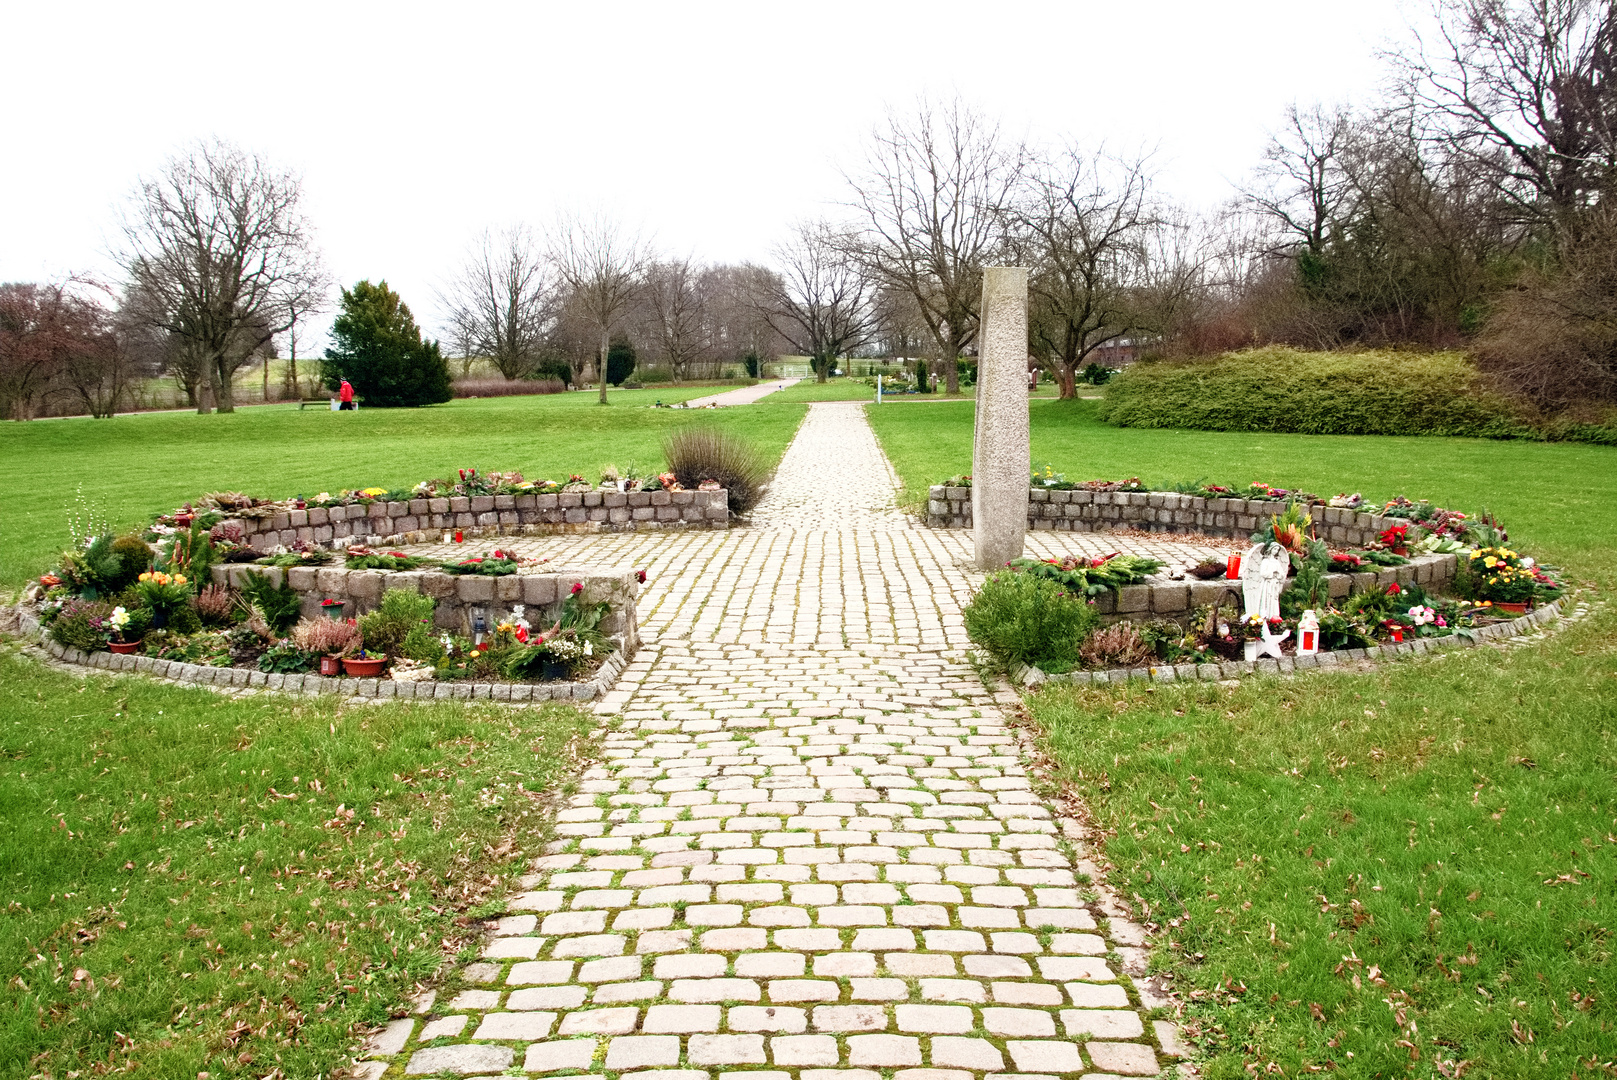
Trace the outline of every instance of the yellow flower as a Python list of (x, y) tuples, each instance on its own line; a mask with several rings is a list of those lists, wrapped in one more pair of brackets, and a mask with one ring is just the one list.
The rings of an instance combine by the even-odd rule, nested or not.
[(360, 494), (372, 497), (380, 496), (386, 493), (387, 489), (376, 487), (370, 487), (361, 490)]

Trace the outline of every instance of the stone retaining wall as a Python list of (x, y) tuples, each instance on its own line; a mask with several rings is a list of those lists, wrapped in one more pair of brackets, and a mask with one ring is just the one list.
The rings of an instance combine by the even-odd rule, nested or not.
[[(1177, 532), (1246, 539), (1284, 505), (1273, 501), (1210, 499), (1172, 493), (1143, 493), (1052, 490), (1037, 487), (1030, 489), (1029, 529), (1094, 532), (1133, 530), (1168, 533)], [(1182, 620), (1198, 607), (1230, 598), (1240, 607), (1240, 582), (1225, 579), (1173, 580), (1159, 577), (1097, 597), (1095, 603), (1104, 623), (1156, 617)], [(1331, 598), (1340, 598), (1396, 583), (1438, 589), (1452, 579), (1459, 568), (1456, 555), (1416, 555), (1399, 567), (1367, 567), (1363, 572), (1327, 574)], [(1387, 528), (1406, 520), (1316, 505), (1310, 506), (1320, 537), (1336, 547), (1364, 545), (1377, 539)], [(927, 524), (933, 528), (971, 527), (971, 488), (931, 486)]]
[(1475, 639), (1455, 635), (1428, 638), (1359, 649), (1324, 651), (1313, 655), (1201, 664), (1184, 664), (1074, 672), (1052, 675), (1025, 665), (1013, 665), (1009, 676), (1020, 685), (1032, 686), (1047, 682), (1071, 682), (1081, 684), (1120, 682), (1135, 679), (1156, 682), (1213, 681), (1257, 673), (1284, 674), (1317, 669), (1332, 670), (1350, 663), (1454, 650), (1521, 636), (1561, 616), (1565, 596), (1520, 617), (1477, 629)]
[(397, 682), (384, 678), (324, 677), (312, 674), (276, 674), (241, 668), (224, 668), (100, 651), (88, 654), (47, 639), (41, 645), (47, 653), (66, 663), (114, 672), (135, 672), (180, 682), (214, 686), (221, 689), (248, 688), (310, 696), (329, 694), (367, 699), (442, 700), (490, 700), (515, 703), (554, 701), (592, 701), (604, 695), (614, 684), (629, 660), (621, 651), (608, 658), (590, 681), (543, 683)]
[(307, 544), (330, 548), (352, 544), (391, 545), (437, 542), (446, 530), (459, 530), (475, 536), (637, 531), (659, 529), (726, 529), (729, 516), (727, 491), (648, 491), (624, 493), (600, 491), (421, 499), (277, 512), (270, 516), (225, 516), (241, 525), (245, 541), (260, 551)]
[[(1034, 486), (1030, 491), (1028, 526), (1031, 530), (1099, 532), (1129, 530), (1157, 532), (1192, 532), (1245, 539), (1285, 506), (1273, 500), (1211, 499), (1174, 493), (1146, 492), (1099, 492), (1083, 490), (1054, 490)], [(1361, 546), (1372, 542), (1391, 525), (1408, 524), (1407, 520), (1316, 504), (1309, 507), (1320, 538), (1335, 546)], [(933, 528), (972, 528), (971, 488), (937, 485), (930, 487), (926, 523)]]
[[(1237, 608), (1241, 607), (1240, 582), (1221, 578), (1208, 581), (1154, 578), (1138, 585), (1126, 586), (1095, 598), (1094, 603), (1103, 623), (1159, 617), (1182, 620), (1198, 607), (1228, 598)], [(1457, 555), (1426, 555), (1412, 557), (1406, 565), (1395, 567), (1378, 567), (1372, 572), (1326, 574), (1331, 597), (1340, 598), (1374, 589), (1384, 589), (1395, 582), (1401, 585), (1418, 584), (1427, 589), (1436, 589), (1452, 579), (1458, 567)]]
[(324, 598), (344, 600), (343, 617), (356, 617), (376, 608), (387, 589), (400, 589), (430, 596), (436, 601), (435, 620), (437, 627), (470, 636), (479, 612), (488, 630), (511, 616), (514, 605), (524, 604), (527, 621), (536, 629), (554, 623), (574, 584), (582, 584), (585, 603), (608, 602), (609, 610), (598, 629), (614, 641), (623, 655), (632, 656), (639, 643), (637, 607), (639, 588), (635, 570), (617, 569), (564, 570), (499, 576), (455, 575), (429, 570), (408, 571), (350, 570), (339, 567), (266, 567), (249, 564), (223, 564), (210, 568), (213, 582), (240, 588), (248, 575), (263, 575), (277, 588), (284, 582), (301, 594), (301, 614), (310, 617), (320, 617)]

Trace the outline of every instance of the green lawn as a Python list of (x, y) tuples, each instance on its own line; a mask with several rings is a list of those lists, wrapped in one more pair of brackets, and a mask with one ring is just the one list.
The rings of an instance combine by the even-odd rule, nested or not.
[[(1287, 435), (1113, 428), (1094, 419), (1094, 402), (1034, 401), (1031, 408), (1033, 462), (1050, 462), (1071, 480), (1139, 478), (1160, 485), (1204, 479), (1216, 483), (1264, 482), (1331, 495), (1344, 490), (1383, 500), (1401, 494), (1471, 513), (1485, 506), (1503, 518), (1516, 542), (1572, 570), (1575, 579), (1594, 577), (1609, 582), (1617, 568), (1612, 545), (1617, 533), (1617, 447), (1462, 439)], [(972, 404), (948, 402), (922, 410), (867, 408), (867, 414), (906, 488), (907, 502), (924, 500), (926, 486), (971, 469)]]
[(527, 711), (454, 705), (348, 706), (333, 698), (294, 700), (274, 695), (243, 701), (131, 677), (76, 680), (0, 651), (0, 735), (0, 878), (7, 906), (0, 918), (0, 1077), (89, 1075), (128, 1071), (151, 1077), (328, 1077), (350, 1047), (352, 1024), (382, 1021), (418, 981), (431, 977), (443, 959), (475, 945), (471, 914), (490, 915), (544, 840), (545, 802), (529, 792), (557, 791), (580, 771), (576, 760), (593, 755), (594, 720), (568, 706)]
[[(873, 387), (865, 384), (863, 380), (847, 378), (829, 378), (823, 385), (810, 376), (783, 390), (779, 390), (761, 400), (771, 402), (867, 401), (873, 400), (875, 392)], [(760, 380), (762, 384), (772, 380)]]
[[(1202, 1074), (1213, 1080), (1262, 1075), (1556, 1077), (1610, 1075), (1617, 1037), (1617, 613), (1603, 610), (1540, 645), (1507, 651), (1482, 649), (1350, 675), (1245, 680), (1239, 688), (1166, 685), (1044, 689), (1027, 700), (1061, 774), (1087, 802), (1105, 836), (1113, 888), (1144, 901), (1167, 942), (1154, 963), (1172, 967), (1189, 1001), (1186, 1024), (1210, 1052)], [(1098, 424), (1088, 403), (1034, 402), (1032, 453), (1074, 479), (1140, 477), (1147, 482), (1259, 480), (1328, 494), (1351, 489), (1381, 500), (1400, 493), (1468, 511), (1487, 505), (1505, 520), (1518, 547), (1565, 566), (1573, 580), (1610, 584), (1617, 575), (1617, 449), (1570, 444), (1124, 430)], [(970, 469), (971, 405), (866, 410), (913, 499), (928, 484)]]
[[(593, 393), (467, 400), (419, 410), (301, 411), (290, 405), (245, 409), (231, 415), (147, 414), (104, 420), (66, 419), (0, 426), (0, 459), (11, 463), (0, 477), (0, 589), (14, 588), (45, 569), (67, 541), (66, 515), (78, 492), (118, 527), (134, 526), (205, 492), (236, 489), (271, 498), (366, 486), (401, 487), (470, 466), (562, 479), (574, 470), (591, 478), (605, 464), (648, 471), (662, 466), (662, 439), (673, 427), (720, 422), (713, 413), (648, 408), (652, 402), (712, 394), (711, 387), (610, 392), (610, 405), (600, 408)], [(807, 411), (803, 404), (767, 403), (724, 412), (722, 425), (753, 441), (773, 467)]]

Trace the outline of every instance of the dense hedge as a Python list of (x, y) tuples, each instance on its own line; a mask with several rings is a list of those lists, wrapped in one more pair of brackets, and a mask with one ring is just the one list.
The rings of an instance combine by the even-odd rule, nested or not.
[(1532, 422), (1508, 399), (1487, 388), (1463, 352), (1307, 352), (1279, 346), (1254, 349), (1196, 361), (1165, 361), (1135, 364), (1113, 381), (1100, 408), (1100, 418), (1117, 426), (1326, 434), (1435, 435), (1617, 442), (1617, 429), (1595, 425)]

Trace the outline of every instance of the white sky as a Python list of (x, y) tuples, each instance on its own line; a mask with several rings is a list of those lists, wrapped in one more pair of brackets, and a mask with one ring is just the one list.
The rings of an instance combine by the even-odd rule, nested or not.
[(137, 181), (188, 140), (216, 134), (304, 173), (309, 214), (338, 281), (386, 277), (430, 333), (438, 333), (436, 295), (480, 229), (520, 220), (543, 226), (560, 206), (601, 207), (654, 233), (662, 247), (716, 261), (763, 259), (791, 220), (821, 212), (845, 197), (837, 166), (856, 160), (863, 140), (889, 106), (910, 107), (919, 94), (959, 95), (1021, 137), (1157, 148), (1165, 187), (1182, 200), (1207, 207), (1222, 201), (1253, 164), (1289, 101), (1365, 101), (1383, 76), (1375, 48), (1406, 40), (1399, 0), (1189, 2), (866, 0), (460, 3), (74, 3), (13, 4), (6, 14), (7, 61), (0, 69), (0, 98), (9, 102), (6, 165), (0, 169), (0, 282), (89, 271), (110, 277), (117, 207)]

